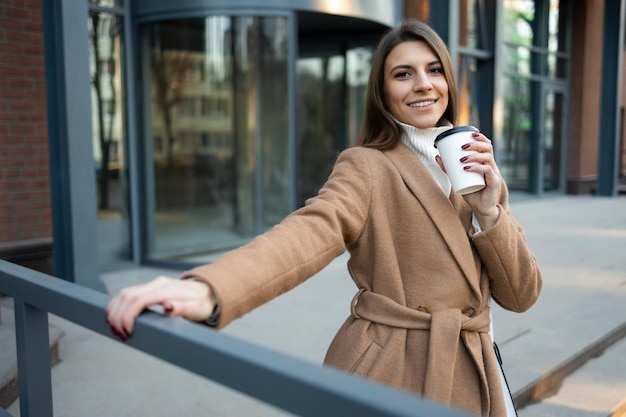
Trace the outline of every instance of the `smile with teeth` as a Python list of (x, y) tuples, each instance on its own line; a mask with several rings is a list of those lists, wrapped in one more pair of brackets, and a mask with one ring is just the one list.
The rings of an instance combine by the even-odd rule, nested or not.
[(428, 100), (430, 101), (425, 101), (413, 103), (409, 104), (409, 107), (425, 107), (431, 105), (435, 103), (435, 100)]

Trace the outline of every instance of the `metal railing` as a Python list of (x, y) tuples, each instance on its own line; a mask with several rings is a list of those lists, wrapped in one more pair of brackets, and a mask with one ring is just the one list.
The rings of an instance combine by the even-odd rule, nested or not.
[[(369, 416), (376, 417), (470, 417), (465, 413), (444, 407), (410, 394), (330, 368), (316, 365), (234, 338), (224, 333), (177, 318), (170, 318), (150, 311), (141, 315), (137, 320), (133, 336), (123, 343), (129, 346), (284, 410), (302, 416), (321, 417)], [(0, 292), (13, 297), (14, 304), (20, 410), (21, 417), (47, 417), (53, 415), (51, 372), (49, 359), (48, 312), (112, 339), (111, 331), (104, 319), (108, 295), (51, 276), (0, 260)], [(7, 415), (6, 410), (0, 408), (0, 416)]]

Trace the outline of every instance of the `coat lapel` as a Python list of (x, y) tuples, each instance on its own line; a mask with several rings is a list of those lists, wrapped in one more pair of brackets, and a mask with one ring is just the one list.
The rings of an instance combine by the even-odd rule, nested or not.
[(412, 193), (424, 208), (433, 221), (467, 279), (473, 291), (480, 297), (479, 278), (476, 271), (473, 254), (467, 232), (471, 222), (471, 210), (460, 196), (453, 193), (449, 200), (428, 170), (412, 151), (403, 144), (399, 143), (394, 148), (384, 151), (386, 155), (397, 168), (405, 183)]

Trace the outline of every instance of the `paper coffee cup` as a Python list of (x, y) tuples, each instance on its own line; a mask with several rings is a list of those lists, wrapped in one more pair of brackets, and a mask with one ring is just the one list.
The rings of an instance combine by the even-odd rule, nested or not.
[(464, 156), (475, 153), (475, 151), (462, 150), (462, 146), (473, 141), (472, 133), (480, 131), (476, 127), (472, 126), (457, 126), (438, 135), (434, 143), (442, 159), (446, 172), (450, 179), (453, 191), (458, 194), (463, 195), (478, 191), (485, 187), (484, 175), (476, 172), (465, 171), (463, 168), (466, 164), (459, 161)]

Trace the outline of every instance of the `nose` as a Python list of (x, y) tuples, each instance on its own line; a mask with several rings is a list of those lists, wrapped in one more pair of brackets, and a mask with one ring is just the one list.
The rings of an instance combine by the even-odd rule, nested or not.
[(433, 88), (432, 84), (429, 77), (427, 73), (423, 71), (421, 71), (416, 74), (415, 79), (414, 85), (413, 87), (414, 91), (427, 91)]

